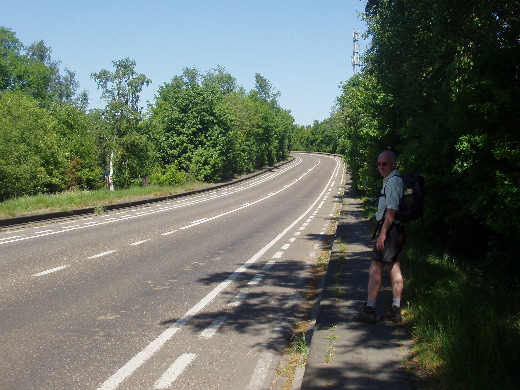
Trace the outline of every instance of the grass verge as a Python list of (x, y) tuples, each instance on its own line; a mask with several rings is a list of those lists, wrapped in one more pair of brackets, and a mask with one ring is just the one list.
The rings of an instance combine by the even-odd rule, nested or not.
[(181, 185), (169, 187), (150, 186), (146, 187), (137, 187), (112, 191), (106, 189), (95, 191), (73, 191), (52, 195), (46, 194), (42, 194), (34, 196), (27, 196), (10, 199), (0, 203), (0, 218), (5, 218), (26, 215), (38, 212), (38, 213), (60, 211), (66, 211), (88, 207), (102, 208), (107, 205), (130, 200), (165, 196), (197, 188), (202, 188), (208, 184), (197, 182), (189, 182)]
[(518, 304), (520, 295), (517, 291), (507, 292), (491, 284), (469, 263), (445, 253), (411, 235), (407, 245), (407, 260), (403, 264), (403, 271), (405, 278), (405, 293), (407, 298), (406, 319), (413, 331), (414, 343), (411, 357), (407, 363), (409, 368), (419, 374), (418, 384), (421, 389), (507, 389), (520, 388), (520, 375), (517, 369), (520, 358), (520, 314)]

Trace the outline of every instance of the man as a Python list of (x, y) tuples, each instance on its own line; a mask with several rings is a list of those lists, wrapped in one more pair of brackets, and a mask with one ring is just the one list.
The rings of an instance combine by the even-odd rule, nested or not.
[(397, 169), (397, 162), (396, 155), (390, 151), (385, 151), (379, 155), (377, 166), (380, 173), (383, 177), (383, 187), (376, 214), (376, 219), (381, 229), (374, 247), (369, 273), (368, 290), (368, 298), (360, 313), (353, 317), (355, 321), (374, 323), (378, 320), (375, 311), (376, 300), (381, 287), (382, 270), (386, 267), (391, 279), (393, 298), (392, 307), (384, 318), (396, 322), (402, 322), (400, 305), (403, 286), (403, 279), (400, 266), (400, 261), (405, 240), (405, 233), (404, 226), (395, 217), (397, 213), (400, 200), (403, 195), (403, 184), (402, 179)]

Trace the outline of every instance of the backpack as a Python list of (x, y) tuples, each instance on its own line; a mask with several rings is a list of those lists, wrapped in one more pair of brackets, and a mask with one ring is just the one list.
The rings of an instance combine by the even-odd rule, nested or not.
[(409, 222), (423, 217), (425, 187), (426, 183), (424, 177), (416, 173), (411, 173), (406, 175), (398, 175), (402, 178), (403, 184), (403, 196), (400, 201), (398, 211), (395, 217), (398, 220), (402, 222)]

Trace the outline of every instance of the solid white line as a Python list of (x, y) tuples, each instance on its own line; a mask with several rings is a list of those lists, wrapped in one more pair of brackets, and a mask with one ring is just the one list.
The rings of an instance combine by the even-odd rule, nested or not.
[(55, 272), (68, 267), (71, 265), (64, 265), (62, 266), (57, 267), (38, 273), (31, 275), (37, 277), (40, 276), (41, 276)]
[(110, 250), (112, 251), (108, 251), (101, 253), (88, 257), (88, 259), (93, 259), (105, 256), (110, 254), (116, 252), (116, 250)]
[[(306, 216), (310, 213), (326, 190), (326, 187), (322, 192), (304, 213), (295, 220), (272, 240), (241, 266), (223, 282), (222, 282), (189, 310), (180, 318), (136, 355), (101, 385), (97, 390), (111, 390), (115, 389), (128, 377), (156, 353), (186, 324), (201, 310), (217, 296), (242, 273), (248, 269), (250, 265), (254, 263), (260, 258)], [(340, 164), (338, 163), (329, 181), (329, 183), (335, 175)]]
[(197, 355), (192, 353), (182, 354), (179, 358), (178, 357), (175, 361), (163, 374), (160, 379), (155, 382), (154, 387), (156, 389), (165, 389), (169, 388), (176, 379), (191, 362)]
[(218, 316), (200, 335), (200, 337), (203, 338), (208, 339), (212, 337), (218, 330), (223, 324), (227, 318), (227, 316)]

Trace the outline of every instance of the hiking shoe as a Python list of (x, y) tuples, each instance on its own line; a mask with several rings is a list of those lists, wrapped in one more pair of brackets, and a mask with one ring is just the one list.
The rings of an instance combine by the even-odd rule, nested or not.
[(367, 306), (366, 302), (359, 314), (354, 315), (353, 320), (355, 321), (362, 322), (373, 323), (377, 322), (377, 318), (374, 307)]
[(393, 305), (389, 311), (385, 314), (384, 319), (388, 321), (391, 321), (395, 323), (400, 323), (402, 322), (402, 318), (401, 311), (400, 307)]

